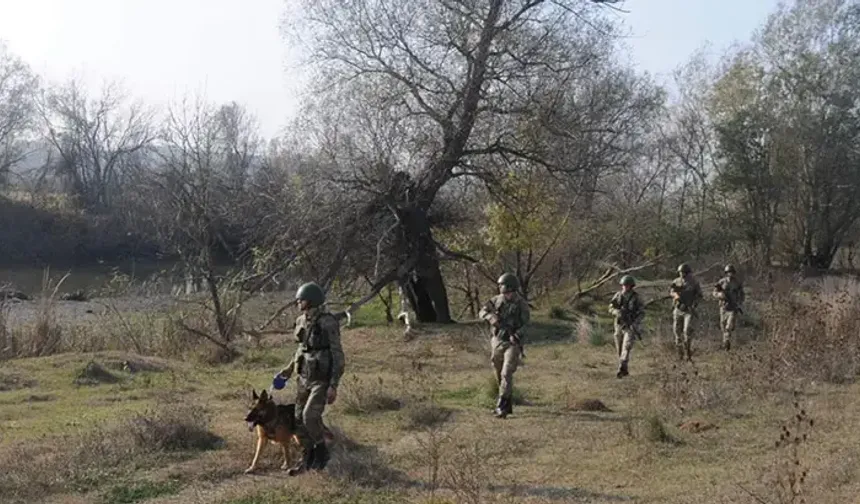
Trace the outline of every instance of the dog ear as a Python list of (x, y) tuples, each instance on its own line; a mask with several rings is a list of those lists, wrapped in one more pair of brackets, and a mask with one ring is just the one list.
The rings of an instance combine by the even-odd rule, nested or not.
[(255, 389), (252, 389), (252, 400), (256, 401), (257, 399), (258, 401), (259, 397), (257, 394)]
[(266, 401), (268, 400), (268, 395), (266, 391), (267, 390), (262, 390), (260, 395), (260, 399), (265, 402)]

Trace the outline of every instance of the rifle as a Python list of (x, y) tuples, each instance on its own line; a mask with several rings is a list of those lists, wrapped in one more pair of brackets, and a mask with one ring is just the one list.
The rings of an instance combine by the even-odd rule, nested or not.
[(509, 342), (514, 337), (519, 344), (520, 355), (522, 359), (525, 359), (524, 346), (521, 338), (517, 335), (516, 331), (511, 330), (507, 325), (500, 324), (499, 329), (499, 334), (507, 334)]
[(719, 282), (715, 285), (714, 290), (718, 292), (723, 293), (723, 297), (721, 300), (724, 305), (733, 305), (735, 309), (738, 313), (743, 314), (743, 311), (741, 307), (738, 303), (734, 301), (730, 302), (726, 294), (727, 294)]
[(683, 289), (682, 287), (676, 284), (672, 283), (670, 286), (670, 290), (674, 293), (679, 295), (679, 298), (673, 299), (674, 303), (674, 306), (682, 311), (689, 311), (692, 315), (696, 316), (695, 307), (689, 306), (681, 301), (680, 298), (680, 294)]
[(625, 312), (627, 311), (622, 310), (621, 320), (620, 320), (622, 328), (628, 329), (632, 331), (637, 340), (642, 341), (642, 337), (640, 332), (634, 323), (634, 321), (630, 320), (630, 316)]
[(621, 312), (619, 317), (619, 321), (622, 328), (626, 328), (631, 330), (634, 334), (637, 340), (641, 341), (642, 338), (640, 333), (633, 322), (630, 318), (629, 312), (619, 303), (614, 300), (610, 305)]

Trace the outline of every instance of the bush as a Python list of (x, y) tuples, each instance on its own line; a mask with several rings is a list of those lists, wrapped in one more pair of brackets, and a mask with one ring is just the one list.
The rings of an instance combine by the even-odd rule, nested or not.
[(399, 410), (402, 405), (400, 400), (392, 396), (386, 389), (384, 380), (380, 377), (376, 380), (363, 381), (354, 375), (346, 387), (343, 388), (343, 400), (342, 398), (343, 410), (345, 413), (354, 415)]
[(771, 380), (785, 380), (796, 378), (822, 380), (833, 383), (841, 383), (852, 380), (860, 373), (860, 283), (855, 280), (825, 280), (820, 282), (809, 296), (803, 297), (795, 290), (776, 293), (765, 306), (762, 316), (765, 334), (761, 361)]
[(221, 446), (223, 440), (208, 430), (209, 418), (205, 411), (194, 405), (182, 403), (160, 407), (135, 416), (130, 420), (129, 431), (135, 442), (136, 447), (143, 450), (168, 452), (190, 450), (200, 451), (216, 449)]

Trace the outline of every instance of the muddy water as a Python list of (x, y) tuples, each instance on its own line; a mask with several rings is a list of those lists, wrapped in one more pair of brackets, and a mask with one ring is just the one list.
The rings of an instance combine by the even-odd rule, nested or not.
[(59, 287), (58, 293), (66, 293), (81, 290), (90, 293), (101, 292), (117, 274), (127, 275), (133, 279), (136, 283), (158, 277), (167, 280), (169, 284), (181, 282), (176, 262), (141, 262), (129, 260), (128, 261), (111, 263), (104, 262), (79, 266), (50, 266), (45, 269), (31, 266), (0, 266), (0, 286), (10, 285), (15, 289), (23, 292), (32, 297), (36, 297), (42, 292), (43, 276), (47, 268), (51, 284), (55, 285), (66, 273), (70, 274)]

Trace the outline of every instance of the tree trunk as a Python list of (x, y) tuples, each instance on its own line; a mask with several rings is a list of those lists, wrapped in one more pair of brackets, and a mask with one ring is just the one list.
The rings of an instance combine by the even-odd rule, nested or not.
[(819, 271), (825, 271), (829, 269), (835, 257), (837, 250), (836, 246), (829, 244), (821, 244), (813, 251), (808, 251), (805, 258), (806, 265)]
[(405, 280), (405, 288), (410, 305), (415, 312), (418, 321), (422, 323), (452, 323), (447, 292), (441, 271), (436, 248), (426, 211), (418, 205), (414, 205), (401, 214), (403, 237), (407, 256), (414, 258), (415, 266)]

